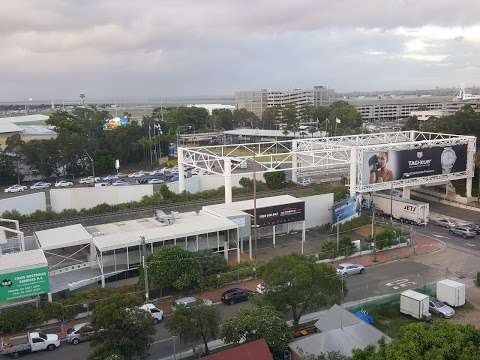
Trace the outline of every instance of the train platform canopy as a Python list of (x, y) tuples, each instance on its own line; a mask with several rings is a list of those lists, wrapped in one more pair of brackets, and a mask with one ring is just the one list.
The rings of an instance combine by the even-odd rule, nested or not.
[(91, 243), (92, 239), (92, 235), (80, 224), (66, 226), (45, 230), (35, 232), (34, 235), (38, 242), (41, 249), (45, 251), (70, 247), (75, 246), (87, 245)]
[(44, 267), (48, 266), (46, 258), (43, 251), (40, 248), (35, 250), (31, 250), (19, 252), (0, 255), (0, 274), (4, 274), (9, 273), (26, 270), (39, 267)]
[(224, 217), (212, 215), (203, 211), (195, 212), (176, 213), (174, 222), (169, 224), (164, 224), (160, 222), (155, 218), (149, 218), (126, 221), (93, 226), (87, 229), (94, 235), (93, 242), (98, 251), (102, 252), (140, 245), (140, 237), (144, 237), (146, 243), (153, 243), (176, 239), (183, 239), (187, 237), (212, 233), (228, 230), (238, 229), (238, 225), (234, 222)]

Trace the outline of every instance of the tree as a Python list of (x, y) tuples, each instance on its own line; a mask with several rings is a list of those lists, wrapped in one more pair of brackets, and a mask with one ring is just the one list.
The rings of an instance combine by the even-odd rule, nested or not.
[(480, 354), (480, 331), (469, 325), (464, 325), (441, 321), (437, 321), (432, 324), (418, 323), (410, 324), (403, 327), (400, 337), (387, 344), (382, 340), (377, 348), (370, 346), (363, 350), (354, 350), (352, 360), (379, 360), (388, 359), (397, 360), (410, 359), (414, 360), (427, 359), (438, 359), (469, 360), (478, 359), (478, 354)]
[(219, 333), (220, 320), (220, 315), (215, 307), (203, 304), (197, 304), (192, 306), (184, 306), (182, 305), (176, 306), (175, 310), (168, 320), (166, 325), (169, 331), (175, 336), (179, 336), (182, 341), (187, 342), (202, 341), (204, 346), (204, 353), (209, 354), (208, 342), (211, 340), (216, 339)]
[(285, 123), (285, 127), (284, 129), (286, 133), (291, 132), (295, 135), (296, 133), (299, 129), (299, 120), (297, 116), (297, 110), (295, 106), (293, 105), (289, 105), (283, 109), (283, 118)]
[(130, 296), (122, 294), (117, 294), (107, 300), (101, 302), (96, 305), (93, 312), (91, 324), (95, 334), (93, 338), (94, 352), (88, 357), (92, 360), (104, 360), (105, 358), (136, 359), (145, 359), (148, 348), (154, 333), (154, 321), (148, 313), (138, 308), (140, 301), (137, 297)]
[(264, 173), (264, 178), (267, 185), (270, 189), (280, 189), (284, 187), (286, 182), (286, 176), (284, 171), (277, 171), (275, 172), (270, 172)]
[(340, 119), (341, 123), (336, 125), (337, 129), (337, 135), (346, 134), (344, 135), (356, 133), (362, 127), (361, 115), (355, 108), (355, 107), (344, 101), (337, 101), (332, 104), (329, 108), (328, 116), (332, 127), (335, 127), (336, 118)]
[(16, 167), (13, 160), (12, 156), (7, 155), (5, 151), (0, 150), (0, 185), (10, 185), (16, 181)]
[(277, 120), (278, 113), (279, 111), (277, 107), (268, 107), (263, 111), (262, 116), (262, 128), (265, 129), (275, 129), (275, 125)]
[(258, 126), (260, 121), (258, 117), (252, 112), (249, 111), (245, 109), (238, 109), (240, 110), (235, 110), (233, 113), (233, 123), (235, 128), (244, 128), (248, 127), (250, 128), (254, 128)]
[(318, 264), (302, 255), (293, 254), (285, 256), (277, 257), (267, 263), (262, 274), (267, 290), (264, 295), (265, 302), (270, 304), (280, 311), (285, 312), (291, 312), (293, 319), (294, 326), (298, 325), (300, 317), (308, 310), (315, 310), (322, 307), (331, 305), (340, 301), (344, 292), (342, 289), (342, 281), (337, 275), (334, 266), (327, 264)]
[(403, 130), (407, 131), (408, 130), (419, 130), (419, 122), (417, 117), (415, 116), (409, 116), (405, 125), (403, 128)]
[(222, 325), (221, 336), (226, 343), (232, 343), (239, 344), (243, 341), (251, 341), (264, 338), (272, 351), (273, 352), (280, 352), (286, 349), (290, 340), (290, 330), (284, 318), (274, 308), (266, 306), (260, 306), (252, 309), (241, 309), (232, 319), (228, 320)]
[(250, 179), (246, 177), (242, 177), (239, 181), (239, 185), (241, 186), (245, 189), (251, 191), (253, 188), (253, 179)]
[[(165, 247), (149, 256), (147, 260), (148, 268), (149, 281), (153, 287), (165, 288), (169, 287), (181, 290), (194, 288), (198, 283), (199, 278), (201, 274), (201, 266), (195, 254), (182, 248), (175, 246)], [(139, 283), (142, 284), (144, 280), (140, 279)]]
[(232, 130), (233, 128), (233, 114), (231, 110), (225, 109), (216, 109), (212, 111), (212, 113), (211, 119), (212, 119), (213, 130), (221, 130), (219, 129), (228, 130)]

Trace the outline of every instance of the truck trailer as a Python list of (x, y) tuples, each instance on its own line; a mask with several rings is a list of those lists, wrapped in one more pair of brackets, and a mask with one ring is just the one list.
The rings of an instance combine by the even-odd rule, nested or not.
[(400, 312), (406, 315), (408, 315), (420, 320), (431, 320), (431, 315), (429, 311), (429, 296), (412, 290), (407, 290), (401, 293), (400, 302)]
[(445, 279), (437, 282), (436, 287), (437, 298), (441, 301), (455, 307), (462, 306), (465, 304), (465, 284), (460, 283), (449, 279)]
[(378, 215), (388, 216), (388, 218), (391, 214), (394, 219), (404, 222), (419, 225), (425, 225), (428, 223), (429, 211), (429, 204), (422, 202), (381, 193), (375, 193), (370, 196), (370, 206), (375, 205), (375, 210)]

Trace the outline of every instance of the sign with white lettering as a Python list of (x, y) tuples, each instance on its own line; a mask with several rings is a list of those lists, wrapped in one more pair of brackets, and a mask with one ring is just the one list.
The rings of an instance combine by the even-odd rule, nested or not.
[(368, 151), (363, 154), (364, 157), (361, 184), (371, 184), (436, 175), (465, 172), (467, 164), (467, 144), (454, 145), (442, 147), (442, 146), (395, 151), (387, 151), (389, 150), (374, 152)]
[[(301, 221), (305, 220), (305, 204), (302, 200), (302, 202), (292, 203), (281, 205), (267, 207), (261, 208), (257, 208), (257, 225), (261, 227), (264, 226), (275, 225), (293, 222)], [(245, 211), (251, 215), (253, 215), (253, 209)], [(253, 219), (252, 224), (253, 226)]]
[(49, 292), (49, 282), (48, 267), (41, 267), (20, 271), (3, 274), (0, 274), (0, 301), (7, 301), (30, 297)]

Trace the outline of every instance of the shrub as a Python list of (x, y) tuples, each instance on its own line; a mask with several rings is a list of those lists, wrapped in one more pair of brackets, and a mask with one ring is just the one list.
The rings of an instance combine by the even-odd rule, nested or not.
[(330, 259), (335, 257), (336, 251), (336, 243), (332, 240), (325, 240), (322, 244), (322, 253), (320, 254), (320, 258), (325, 259)]
[(354, 246), (350, 237), (346, 236), (342, 236), (339, 241), (339, 255), (347, 256), (351, 255), (354, 251)]
[(286, 182), (286, 176), (284, 171), (278, 171), (274, 172), (268, 172), (263, 175), (268, 188), (273, 189), (280, 189), (284, 187)]
[(43, 312), (31, 306), (27, 306), (25, 307), (19, 307), (7, 310), (0, 313), (0, 334), (9, 334), (22, 331), (29, 327), (39, 325), (44, 321)]

